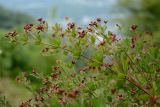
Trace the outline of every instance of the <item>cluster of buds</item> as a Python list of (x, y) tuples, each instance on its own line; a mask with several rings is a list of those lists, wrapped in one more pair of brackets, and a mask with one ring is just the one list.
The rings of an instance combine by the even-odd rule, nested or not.
[(75, 23), (73, 22), (71, 22), (67, 24), (68, 28), (69, 29), (73, 29), (75, 27)]
[(52, 79), (54, 79), (58, 77), (58, 74), (56, 73), (52, 73), (51, 76)]
[(134, 33), (138, 27), (137, 25), (132, 25), (131, 28), (131, 29)]
[(84, 38), (85, 34), (86, 36), (86, 31), (84, 30), (80, 31), (79, 30), (78, 34), (80, 38)]
[(38, 26), (36, 28), (38, 31), (38, 33), (43, 32), (44, 32), (47, 27), (46, 25), (47, 25), (45, 20), (41, 18), (36, 20), (39, 22), (40, 22)]
[(97, 18), (96, 21), (100, 23), (101, 22), (101, 18)]
[(26, 24), (24, 27), (25, 32), (27, 33), (31, 31), (33, 26), (33, 24)]
[(7, 33), (5, 37), (9, 38), (10, 37), (14, 38), (15, 37), (16, 37), (18, 33), (15, 31)]
[(30, 99), (26, 101), (21, 103), (19, 106), (20, 107), (30, 107), (31, 105), (31, 103), (32, 99)]
[(98, 22), (96, 21), (91, 21), (89, 24), (90, 27), (97, 27), (98, 26)]
[(56, 71), (60, 68), (57, 66), (52, 66), (52, 70), (55, 71)]

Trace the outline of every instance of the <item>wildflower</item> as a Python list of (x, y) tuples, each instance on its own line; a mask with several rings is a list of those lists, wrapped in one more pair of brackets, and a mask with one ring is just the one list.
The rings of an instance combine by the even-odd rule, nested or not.
[(58, 74), (51, 74), (52, 79), (54, 79), (58, 77)]
[(105, 42), (106, 41), (100, 41), (100, 45), (103, 46), (104, 46)]
[(111, 34), (109, 37), (109, 39), (113, 42), (117, 40), (116, 38), (116, 34)]
[(39, 25), (36, 29), (40, 32), (40, 31), (43, 32), (45, 28), (44, 27), (43, 25)]
[(76, 62), (77, 61), (72, 60), (72, 61), (73, 66)]
[(134, 31), (139, 27), (136, 25), (132, 25), (131, 28), (132, 31)]
[(37, 19), (37, 21), (44, 24), (45, 22), (46, 21), (42, 18), (38, 18), (40, 19)]
[(5, 37), (9, 38), (10, 37), (16, 37), (17, 33), (16, 31), (12, 31), (14, 32), (9, 32), (8, 35), (7, 33)]
[(71, 22), (67, 24), (67, 25), (69, 29), (73, 29), (75, 27), (75, 23)]
[(83, 31), (78, 32), (80, 38), (83, 38), (86, 34), (85, 30), (81, 30)]
[(37, 18), (37, 21), (42, 22), (43, 20), (43, 18), (39, 18), (38, 20)]
[(52, 66), (52, 70), (56, 71), (57, 70), (60, 68), (56, 66)]
[(97, 20), (96, 18), (97, 22), (101, 22), (101, 18), (97, 18)]
[(88, 25), (92, 27), (97, 27), (98, 25), (99, 24), (95, 21), (90, 21), (92, 22)]
[(31, 30), (33, 26), (33, 24), (26, 24), (24, 27), (25, 32), (28, 33), (30, 30), (31, 32)]
[(88, 32), (92, 32), (93, 31), (92, 28), (88, 27), (87, 28)]

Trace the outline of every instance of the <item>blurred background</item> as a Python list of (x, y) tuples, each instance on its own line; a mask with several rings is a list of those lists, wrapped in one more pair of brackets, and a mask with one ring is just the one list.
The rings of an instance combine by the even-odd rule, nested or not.
[(160, 35), (160, 0), (0, 0), (0, 60), (0, 96), (5, 96), (11, 103), (16, 105), (23, 100), (32, 95), (24, 88), (18, 88), (21, 87), (15, 81), (15, 77), (22, 72), (31, 72), (33, 67), (38, 68), (42, 72), (48, 72), (52, 69), (49, 68), (55, 63), (54, 57), (45, 56), (41, 57), (41, 55), (39, 51), (39, 47), (31, 46), (19, 46), (10, 44), (4, 39), (2, 37), (5, 33), (14, 29), (18, 29), (19, 31), (23, 30), (23, 24), (33, 22), (38, 18), (43, 18), (49, 22), (50, 26), (54, 23), (60, 23), (63, 27), (66, 24), (65, 19), (66, 15), (72, 20), (78, 24), (82, 26), (86, 26), (90, 21), (98, 17), (108, 20), (110, 29), (114, 30), (115, 24), (117, 23), (123, 26), (124, 30), (128, 30), (130, 25), (135, 24), (139, 26), (138, 30), (143, 31), (153, 32), (156, 37), (152, 40), (156, 45), (160, 46), (160, 41), (159, 43), (160, 38), (159, 33)]

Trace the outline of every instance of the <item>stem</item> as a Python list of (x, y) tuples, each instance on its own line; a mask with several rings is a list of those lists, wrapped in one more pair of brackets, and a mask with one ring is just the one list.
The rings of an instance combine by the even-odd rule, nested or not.
[(130, 78), (126, 77), (124, 78), (138, 88), (148, 95), (151, 96), (153, 96), (145, 89), (138, 83), (131, 77)]

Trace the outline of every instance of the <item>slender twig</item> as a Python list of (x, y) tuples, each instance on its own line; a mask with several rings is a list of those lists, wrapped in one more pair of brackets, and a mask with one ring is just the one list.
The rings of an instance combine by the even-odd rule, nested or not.
[(138, 83), (131, 77), (126, 77), (124, 78), (138, 88), (148, 95), (151, 96), (153, 96), (145, 89)]

